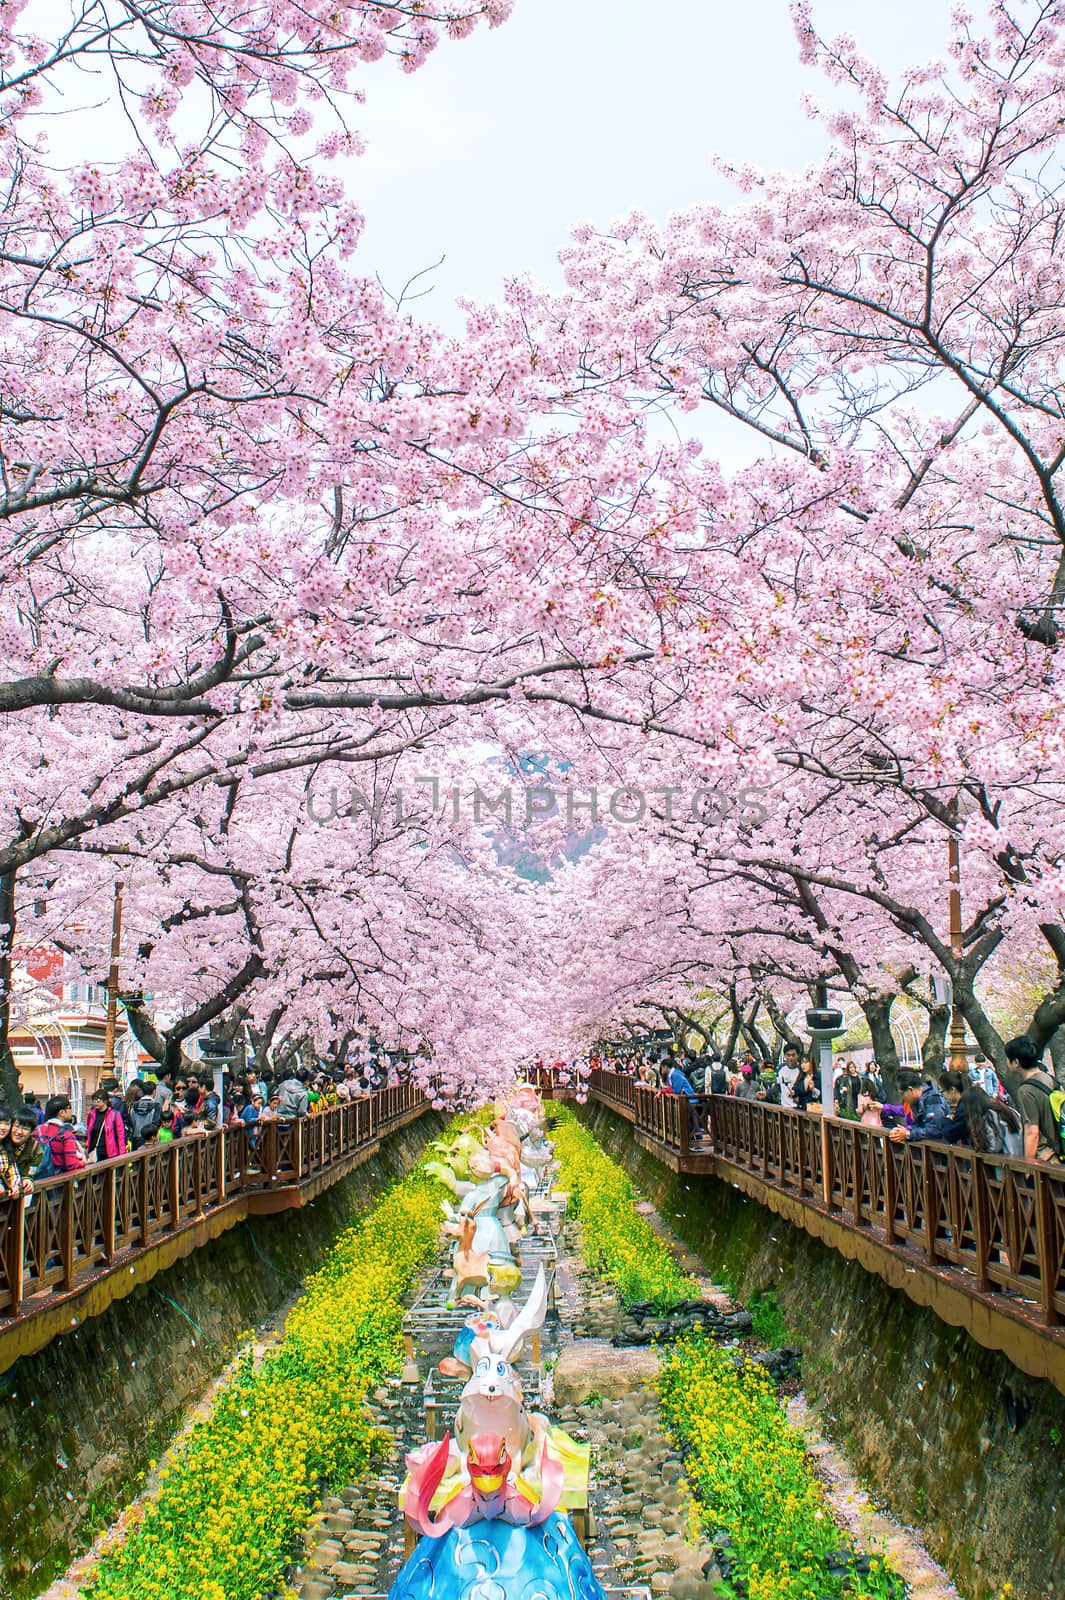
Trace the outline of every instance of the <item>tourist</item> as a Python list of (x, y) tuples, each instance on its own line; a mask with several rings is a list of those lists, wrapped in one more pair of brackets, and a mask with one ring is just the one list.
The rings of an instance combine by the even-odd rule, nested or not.
[(258, 1125), (263, 1116), (264, 1109), (262, 1097), (256, 1093), (252, 1097), (251, 1104), (244, 1107), (237, 1119), (238, 1123), (243, 1125), (248, 1135), (252, 1148), (256, 1145), (258, 1134)]
[(8, 1108), (0, 1106), (0, 1195), (15, 1198), (33, 1193), (32, 1177), (22, 1173), (17, 1162), (14, 1144), (11, 1137), (16, 1113)]
[(792, 1095), (797, 1109), (804, 1112), (820, 1106), (821, 1096), (820, 1081), (812, 1058), (807, 1058), (803, 1063), (802, 1070), (792, 1089)]
[(678, 1059), (670, 1066), (664, 1087), (676, 1095), (684, 1095), (691, 1099), (696, 1099), (696, 1090), (683, 1068), (682, 1061)]
[(167, 1104), (161, 1110), (161, 1123), (156, 1135), (156, 1142), (160, 1145), (164, 1145), (174, 1141), (180, 1135), (175, 1126), (178, 1120), (171, 1104)]
[(760, 1101), (767, 1104), (780, 1105), (780, 1088), (775, 1070), (771, 1061), (763, 1060), (757, 1082), (757, 1089), (756, 1098)]
[(848, 1059), (844, 1064), (841, 1072), (834, 1084), (834, 1102), (837, 1115), (856, 1117), (858, 1113), (858, 1100), (861, 1090), (861, 1080), (853, 1060)]
[(124, 1099), (119, 1081), (114, 1075), (108, 1075), (100, 1078), (97, 1087), (101, 1088), (107, 1092), (109, 1108), (116, 1112), (124, 1119)]
[(857, 1109), (859, 1121), (863, 1126), (883, 1128), (881, 1109), (881, 1096), (878, 1092), (878, 1086), (872, 1077), (866, 1076), (861, 1079), (861, 1085), (857, 1100)]
[(990, 1096), (980, 1086), (970, 1084), (963, 1092), (958, 1103), (958, 1113), (964, 1129), (964, 1136), (956, 1142), (968, 1145), (979, 1152), (1017, 1157), (1022, 1155), (1024, 1146), (1022, 1117), (1017, 1111), (1000, 1100)]
[(281, 1083), (278, 1113), (280, 1120), (294, 1120), (307, 1116), (309, 1107), (309, 1097), (307, 1088), (308, 1072), (304, 1069), (299, 1069), (297, 1073), (287, 1078)]
[(145, 1095), (145, 1085), (139, 1077), (135, 1077), (127, 1086), (124, 1092), (120, 1112), (125, 1124), (127, 1136), (127, 1146), (131, 1144), (132, 1132), (132, 1107)]
[(784, 1046), (782, 1061), (777, 1074), (780, 1093), (780, 1103), (782, 1107), (791, 1109), (796, 1107), (794, 1088), (801, 1074), (801, 1052), (797, 1044), (789, 1043)]
[(201, 1107), (207, 1127), (212, 1128), (220, 1125), (222, 1109), (222, 1096), (211, 1084), (203, 1086)]
[(734, 1092), (736, 1099), (755, 1100), (758, 1096), (758, 1084), (755, 1078), (753, 1065), (749, 1060), (741, 1066), (739, 1083)]
[(40, 1139), (50, 1157), (51, 1172), (56, 1174), (80, 1170), (87, 1165), (84, 1152), (77, 1138), (74, 1123), (74, 1114), (69, 1097), (64, 1095), (50, 1097), (45, 1106), (45, 1119), (39, 1130)]
[(279, 1111), (281, 1099), (280, 1088), (271, 1088), (266, 1105), (262, 1108), (259, 1118), (259, 1123), (271, 1122), (279, 1120)]
[(101, 1086), (92, 1093), (86, 1126), (86, 1149), (89, 1160), (99, 1161), (114, 1158), (125, 1154), (127, 1146), (125, 1122), (121, 1114), (112, 1108), (107, 1090)]
[(154, 1091), (154, 1096), (162, 1106), (168, 1105), (175, 1092), (173, 1081), (173, 1069), (163, 1064), (159, 1069), (157, 1076), (157, 1080)]
[(1048, 1162), (1061, 1160), (1061, 1150), (1058, 1125), (1050, 1099), (1056, 1088), (1054, 1080), (1043, 1066), (1041, 1053), (1029, 1036), (1024, 1035), (1010, 1040), (1005, 1046), (1006, 1057), (1021, 1079), (1014, 1098), (1023, 1123), (1025, 1160)]
[(727, 1070), (720, 1058), (715, 1056), (711, 1060), (709, 1071), (709, 1093), (717, 1095), (727, 1095), (729, 1091), (729, 1083)]
[(1003, 1095), (1003, 1086), (994, 1068), (984, 1054), (977, 1054), (968, 1070), (973, 1083), (982, 1088), (989, 1097), (1000, 1101)]
[(904, 1123), (891, 1129), (889, 1136), (893, 1142), (917, 1142), (943, 1139), (951, 1120), (951, 1113), (942, 1092), (924, 1081), (920, 1074), (912, 1073), (900, 1078)]
[(189, 1072), (186, 1076), (184, 1095), (184, 1101), (186, 1112), (194, 1110), (198, 1111), (202, 1110), (204, 1102), (204, 1095), (196, 1073)]
[(135, 1080), (129, 1087), (126, 1096), (126, 1125), (129, 1131), (128, 1147), (135, 1151), (154, 1138), (161, 1124), (162, 1106), (148, 1086), (140, 1080)]
[(14, 1111), (9, 1137), (9, 1152), (23, 1179), (32, 1179), (40, 1166), (44, 1153), (38, 1135), (39, 1125), (35, 1111), (25, 1106)]
[(39, 1127), (44, 1119), (44, 1110), (36, 1095), (28, 1091), (23, 1098), (23, 1104), (24, 1108), (33, 1112), (35, 1121), (35, 1126)]
[(635, 1088), (654, 1091), (658, 1086), (654, 1070), (648, 1061), (642, 1061), (639, 1068)]

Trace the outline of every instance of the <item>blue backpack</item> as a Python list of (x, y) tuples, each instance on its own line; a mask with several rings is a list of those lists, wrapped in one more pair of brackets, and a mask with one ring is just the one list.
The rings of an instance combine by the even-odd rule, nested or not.
[(39, 1163), (32, 1175), (33, 1181), (40, 1181), (57, 1175), (52, 1149), (51, 1139), (43, 1132), (43, 1128), (39, 1128), (36, 1134), (42, 1149), (42, 1155)]

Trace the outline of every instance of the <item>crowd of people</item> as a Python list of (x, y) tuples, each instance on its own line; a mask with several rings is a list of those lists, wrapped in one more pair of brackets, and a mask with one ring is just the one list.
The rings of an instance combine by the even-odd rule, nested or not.
[[(945, 1069), (933, 1075), (918, 1071), (898, 1073), (898, 1099), (889, 1099), (875, 1060), (860, 1068), (850, 1057), (837, 1058), (833, 1065), (833, 1114), (886, 1130), (893, 1142), (933, 1140), (967, 1146), (978, 1151), (1040, 1161), (1065, 1161), (1065, 1096), (1030, 1038), (1022, 1035), (1006, 1044), (1006, 1055), (1016, 1077), (1011, 1096), (988, 1060), (979, 1054), (964, 1071)], [(816, 1061), (789, 1042), (777, 1062), (748, 1050), (726, 1061), (714, 1053), (676, 1056), (666, 1051), (596, 1056), (589, 1065), (633, 1077), (638, 1092), (686, 1095), (690, 1098), (712, 1094), (765, 1102), (805, 1112), (823, 1112), (821, 1073)]]
[(123, 1089), (116, 1077), (105, 1077), (91, 1095), (85, 1117), (79, 1122), (69, 1095), (54, 1095), (42, 1103), (29, 1092), (17, 1107), (0, 1107), (0, 1196), (32, 1196), (34, 1183), (154, 1144), (163, 1145), (178, 1139), (200, 1137), (219, 1125), (244, 1126), (254, 1151), (263, 1124), (314, 1116), (332, 1107), (369, 1096), (384, 1087), (405, 1081), (407, 1064), (381, 1054), (336, 1066), (320, 1061), (314, 1069), (303, 1065), (282, 1071), (254, 1068), (237, 1075), (223, 1074), (220, 1092), (214, 1085), (213, 1073), (206, 1070), (176, 1072), (163, 1066), (137, 1077)]

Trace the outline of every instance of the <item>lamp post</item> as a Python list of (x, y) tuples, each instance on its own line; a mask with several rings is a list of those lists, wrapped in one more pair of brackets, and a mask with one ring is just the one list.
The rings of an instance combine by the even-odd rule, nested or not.
[(823, 1117), (832, 1115), (834, 1106), (833, 1039), (845, 1032), (842, 1011), (829, 1006), (827, 986), (819, 983), (815, 989), (816, 1007), (806, 1011), (806, 1025), (811, 1037), (811, 1052), (819, 1067)]
[(104, 1046), (104, 1075), (113, 1077), (115, 1066), (115, 1046), (119, 981), (119, 966), (121, 939), (123, 884), (117, 881), (114, 891), (110, 963), (107, 987), (107, 1001)]
[[(962, 913), (960, 883), (960, 849), (957, 835), (952, 831), (948, 838), (949, 866), (949, 935), (952, 955), (957, 963), (963, 958), (962, 932)], [(956, 984), (952, 983), (948, 1057), (950, 1070), (966, 1073), (968, 1069), (968, 1058), (964, 1020), (957, 1001)]]

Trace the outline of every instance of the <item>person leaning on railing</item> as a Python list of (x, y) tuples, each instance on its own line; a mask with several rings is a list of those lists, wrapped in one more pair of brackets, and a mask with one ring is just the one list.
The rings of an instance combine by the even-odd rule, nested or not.
[(901, 1109), (906, 1121), (891, 1129), (889, 1137), (893, 1142), (919, 1142), (929, 1140), (943, 1141), (953, 1120), (951, 1110), (942, 1091), (923, 1080), (919, 1073), (900, 1075), (901, 1107), (882, 1106), (881, 1111), (891, 1113), (897, 1109)]
[(74, 1124), (74, 1114), (69, 1097), (64, 1095), (50, 1097), (45, 1106), (45, 1120), (39, 1130), (40, 1141), (50, 1149), (52, 1173), (57, 1174), (80, 1170), (86, 1166), (85, 1154), (78, 1140)]
[[(6, 1142), (10, 1156), (24, 1181), (31, 1180), (43, 1158), (43, 1148), (37, 1136), (38, 1124), (36, 1114), (32, 1108), (25, 1106), (14, 1111), (8, 1138)], [(23, 1193), (28, 1192), (24, 1186)]]
[(1021, 1080), (1014, 1097), (1023, 1122), (1024, 1152), (1025, 1159), (1061, 1163), (1064, 1153), (1061, 1129), (1062, 1113), (1052, 1100), (1057, 1088), (1054, 1078), (1043, 1065), (1042, 1055), (1030, 1037), (1023, 1035), (1009, 1041), (1005, 1046), (1006, 1057)]
[(17, 1198), (22, 1195), (32, 1194), (33, 1184), (29, 1172), (22, 1173), (16, 1159), (16, 1151), (12, 1136), (16, 1113), (9, 1108), (0, 1107), (0, 1197)]

